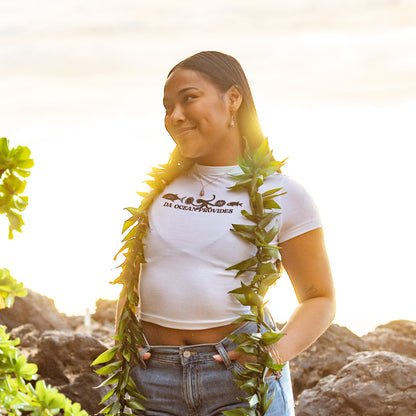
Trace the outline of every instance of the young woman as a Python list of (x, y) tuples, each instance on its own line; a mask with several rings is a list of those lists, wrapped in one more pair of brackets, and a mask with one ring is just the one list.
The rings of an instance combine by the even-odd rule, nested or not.
[[(233, 224), (251, 224), (248, 217), (242, 213), (250, 211), (250, 196), (245, 189), (230, 189), (235, 183), (235, 176), (242, 173), (237, 163), (243, 153), (252, 154), (265, 140), (260, 127), (250, 89), (240, 64), (233, 57), (217, 52), (201, 52), (182, 61), (170, 71), (164, 88), (165, 126), (176, 145), (166, 169), (173, 169), (169, 179), (148, 208), (148, 228), (143, 240), (146, 262), (140, 266), (140, 322), (148, 345), (140, 346), (146, 367), (137, 366), (132, 374), (139, 392), (147, 397), (145, 415), (218, 415), (239, 407), (253, 405), (239, 400), (244, 394), (234, 381), (236, 375), (246, 370), (245, 363), (254, 361), (252, 356), (235, 351), (236, 346), (227, 335), (257, 332), (255, 322), (234, 322), (240, 315), (250, 313), (250, 306), (242, 303), (230, 292), (250, 283), (254, 273), (246, 272), (235, 278), (235, 271), (227, 268), (255, 254), (256, 247), (231, 230)], [(262, 193), (277, 188), (282, 190), (274, 199), (279, 207), (277, 238), (272, 242), (280, 247), (281, 262), (292, 282), (299, 304), (282, 330), (285, 336), (268, 347), (270, 354), (278, 364), (286, 363), (314, 342), (329, 325), (335, 314), (334, 289), (318, 212), (310, 197), (300, 185), (278, 172), (260, 180)], [(265, 378), (272, 401), (266, 416), (294, 415), (289, 369), (287, 364), (280, 375), (267, 373)], [(272, 319), (265, 317), (266, 325), (273, 326)], [(119, 310), (126, 299), (120, 298)]]

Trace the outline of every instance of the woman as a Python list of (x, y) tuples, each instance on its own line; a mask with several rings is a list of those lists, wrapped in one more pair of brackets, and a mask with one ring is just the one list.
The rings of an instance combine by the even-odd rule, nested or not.
[[(234, 323), (237, 317), (254, 309), (240, 301), (237, 292), (231, 293), (236, 287), (247, 288), (254, 274), (243, 270), (235, 280), (235, 270), (228, 268), (253, 255), (255, 247), (235, 232), (229, 231), (233, 224), (249, 224), (250, 214), (241, 214), (250, 209), (250, 195), (242, 188), (230, 190), (241, 171), (236, 161), (245, 153), (251, 155), (264, 141), (249, 86), (241, 66), (233, 57), (217, 52), (201, 52), (182, 61), (170, 71), (164, 88), (165, 127), (177, 145), (166, 168), (171, 171), (148, 209), (148, 228), (143, 240), (145, 261), (141, 266), (140, 287), (140, 321), (147, 343), (141, 351), (147, 368), (137, 367), (132, 373), (138, 392), (146, 396), (146, 415), (216, 415), (244, 406), (261, 406), (239, 400), (244, 395), (232, 378), (246, 370), (245, 364), (253, 361), (252, 355), (235, 351), (236, 346), (227, 335), (256, 332), (256, 324), (248, 321)], [(282, 188), (282, 192), (274, 194), (274, 206), (280, 208), (277, 218), (279, 231), (274, 243), (279, 244), (282, 263), (292, 282), (299, 304), (282, 330), (285, 335), (267, 348), (277, 364), (288, 362), (315, 341), (329, 325), (335, 314), (334, 290), (319, 215), (308, 194), (296, 183), (279, 173), (274, 173), (265, 179), (260, 188), (263, 192)], [(268, 397), (273, 399), (266, 416), (293, 415), (289, 369), (287, 364), (280, 375), (267, 372)], [(267, 316), (261, 329), (274, 324)], [(126, 299), (120, 298), (119, 311)]]

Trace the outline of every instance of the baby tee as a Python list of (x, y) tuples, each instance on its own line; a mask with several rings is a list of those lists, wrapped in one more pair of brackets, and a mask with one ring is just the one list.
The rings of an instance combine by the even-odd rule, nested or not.
[[(181, 329), (204, 329), (231, 324), (240, 314), (249, 312), (249, 307), (241, 305), (229, 291), (239, 287), (241, 281), (249, 284), (253, 273), (245, 273), (235, 278), (236, 271), (225, 269), (256, 254), (256, 247), (230, 231), (232, 224), (253, 224), (240, 213), (244, 209), (250, 212), (249, 197), (246, 190), (232, 191), (227, 188), (236, 183), (229, 175), (242, 172), (238, 166), (207, 166), (195, 165), (186, 175), (175, 178), (154, 201), (149, 210), (149, 229), (144, 240), (146, 263), (142, 264), (140, 281), (141, 319), (166, 327)], [(275, 174), (266, 178), (259, 192), (280, 187), (283, 194), (275, 199), (281, 208), (280, 213), (276, 218), (279, 223), (279, 232), (275, 245), (321, 226), (320, 218), (316, 207), (308, 193), (298, 184), (283, 174)]]

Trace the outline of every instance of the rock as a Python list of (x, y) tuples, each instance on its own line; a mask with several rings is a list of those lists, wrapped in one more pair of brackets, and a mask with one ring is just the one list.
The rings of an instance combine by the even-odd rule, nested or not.
[(26, 348), (24, 347), (32, 348), (36, 348), (40, 336), (40, 332), (35, 327), (33, 324), (24, 324), (9, 331), (11, 339), (15, 339), (19, 338), (20, 340), (19, 348)]
[(71, 329), (75, 331), (78, 327), (84, 325), (85, 320), (85, 316), (73, 315), (69, 315), (71, 316), (68, 316), (69, 325), (71, 326)]
[(101, 324), (107, 325), (108, 323), (114, 327), (116, 309), (117, 301), (111, 300), (102, 299), (98, 299), (96, 303), (96, 310), (92, 317), (93, 319)]
[(378, 326), (375, 330), (362, 337), (363, 339), (371, 350), (382, 350), (394, 352), (411, 358), (416, 358), (416, 322), (404, 320), (396, 320), (387, 324)]
[(300, 395), (297, 402), (296, 411), (296, 416), (416, 416), (416, 360), (390, 352), (380, 351), (368, 351), (358, 353), (350, 358), (350, 363), (345, 366), (335, 375), (331, 375), (321, 380), (314, 388), (305, 390)]
[(63, 331), (71, 330), (71, 327), (66, 316), (63, 314), (59, 313), (54, 304), (54, 301), (33, 291), (28, 290), (28, 295), (22, 298), (16, 297), (13, 307), (9, 309), (4, 309), (0, 310), (0, 324), (6, 325), (9, 330), (28, 323), (32, 324), (35, 328), (41, 332), (55, 329)]
[(98, 385), (105, 379), (94, 373), (90, 372), (84, 372), (74, 379), (72, 383), (59, 388), (59, 391), (72, 400), (81, 404), (83, 410), (87, 411), (89, 415), (94, 415), (103, 409), (104, 405), (98, 405), (103, 397), (110, 389), (108, 386), (102, 387), (99, 392), (93, 387)]
[(106, 346), (94, 338), (88, 335), (55, 331), (46, 331), (41, 336), (38, 343), (38, 349), (36, 353), (29, 357), (29, 361), (38, 365), (38, 373), (46, 382), (56, 387), (69, 398), (74, 401), (80, 402), (84, 410), (91, 414), (97, 413), (101, 408), (99, 403), (104, 395), (111, 389), (107, 385), (99, 390), (94, 388), (98, 385), (105, 379), (96, 374), (90, 366), (91, 362), (100, 354), (106, 350)]
[(367, 349), (366, 344), (356, 335), (345, 327), (333, 324), (328, 329), (319, 339), (306, 350), (290, 361), (292, 384), (295, 399), (305, 389), (311, 388), (321, 379), (331, 374), (336, 374), (347, 362), (347, 358), (356, 353)]

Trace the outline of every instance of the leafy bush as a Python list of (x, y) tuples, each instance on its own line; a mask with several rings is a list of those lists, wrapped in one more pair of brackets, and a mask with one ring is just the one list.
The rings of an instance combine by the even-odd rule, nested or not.
[(21, 232), (21, 226), (25, 224), (20, 214), (26, 207), (28, 203), (28, 197), (20, 195), (24, 192), (26, 185), (26, 180), (22, 179), (30, 175), (29, 169), (33, 167), (34, 163), (30, 157), (31, 153), (28, 147), (20, 146), (10, 149), (8, 140), (3, 136), (0, 140), (0, 214), (5, 214), (9, 221), (9, 238), (13, 239), (13, 231), (17, 231)]
[[(32, 363), (28, 363), (25, 357), (18, 350), (19, 339), (11, 340), (5, 326), (0, 325), (0, 414), (14, 415), (19, 416), (23, 414), (34, 416), (52, 416), (59, 413), (65, 416), (88, 416), (87, 412), (81, 409), (80, 403), (73, 403), (56, 389), (47, 384), (42, 380), (38, 380), (37, 365)], [(30, 175), (29, 169), (33, 166), (33, 161), (30, 157), (30, 150), (26, 147), (19, 146), (10, 150), (7, 138), (0, 138), (0, 214), (5, 214), (9, 221), (9, 238), (13, 238), (13, 231), (21, 231), (21, 227), (24, 223), (20, 214), (26, 207), (28, 203), (28, 198), (20, 195), (25, 189), (26, 181), (22, 179)], [(9, 270), (3, 267), (0, 271), (0, 309), (7, 307), (12, 307), (16, 296), (26, 296), (27, 290), (11, 276)]]
[(19, 343), (19, 339), (11, 340), (6, 332), (6, 327), (1, 325), (0, 328), (0, 414), (5, 412), (9, 415), (15, 415), (19, 416), (25, 413), (35, 416), (51, 416), (63, 411), (64, 416), (88, 416), (87, 412), (81, 409), (80, 403), (73, 403), (56, 389), (48, 385), (42, 380), (38, 380), (35, 385), (31, 384), (38, 378), (37, 371), (38, 369), (36, 364), (28, 363), (26, 359), (19, 351), (16, 347)]

